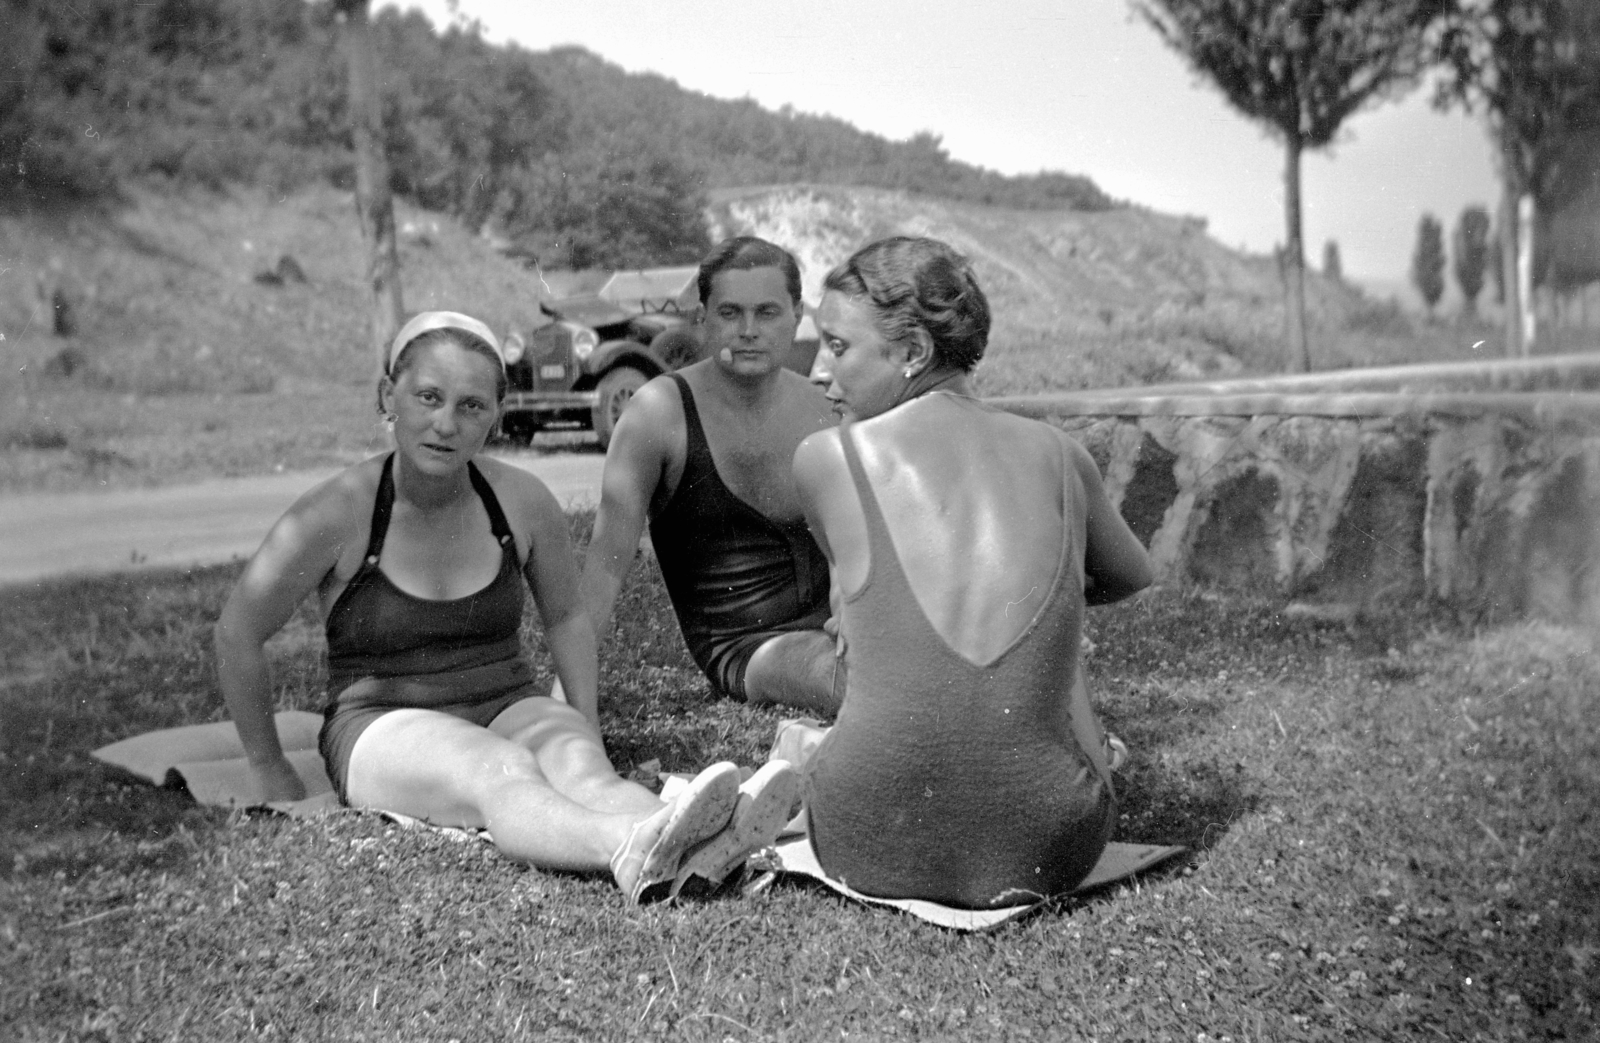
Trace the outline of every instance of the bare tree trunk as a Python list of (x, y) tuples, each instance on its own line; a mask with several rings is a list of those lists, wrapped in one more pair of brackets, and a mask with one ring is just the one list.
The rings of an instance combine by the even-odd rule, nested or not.
[(1287, 240), (1285, 250), (1284, 273), (1287, 298), (1288, 350), (1287, 369), (1292, 372), (1308, 372), (1310, 368), (1304, 280), (1304, 260), (1301, 197), (1301, 142), (1291, 137), (1286, 146), (1285, 194), (1286, 206)]
[(1505, 353), (1507, 357), (1521, 357), (1522, 317), (1522, 303), (1520, 299), (1520, 281), (1518, 275), (1519, 236), (1515, 187), (1507, 175), (1501, 206), (1500, 223), (1501, 232), (1499, 237), (1504, 294)]
[(343, 17), (341, 36), (347, 59), (350, 118), (356, 159), (356, 206), (363, 239), (368, 249), (368, 283), (371, 294), (369, 315), (372, 345), (381, 370), (390, 342), (400, 327), (404, 311), (402, 299), (396, 233), (384, 140), (375, 60), (368, 15), (369, 0), (338, 0), (336, 8)]
[(1534, 293), (1535, 203), (1532, 194), (1523, 194), (1518, 201), (1518, 259), (1517, 272), (1518, 298), (1521, 303), (1522, 319), (1519, 330), (1521, 358), (1531, 355), (1537, 332), (1536, 302)]

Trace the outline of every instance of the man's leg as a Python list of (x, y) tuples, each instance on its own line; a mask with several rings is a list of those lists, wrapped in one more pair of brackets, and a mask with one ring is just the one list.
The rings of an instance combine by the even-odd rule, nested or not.
[(792, 706), (830, 716), (837, 713), (844, 694), (843, 678), (844, 662), (835, 656), (836, 640), (821, 630), (786, 633), (770, 639), (757, 648), (746, 667), (744, 685), (747, 700), (754, 704), (772, 703)]

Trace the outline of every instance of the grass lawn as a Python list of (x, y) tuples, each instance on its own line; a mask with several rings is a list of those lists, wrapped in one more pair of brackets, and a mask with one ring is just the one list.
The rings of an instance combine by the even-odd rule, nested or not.
[[(1119, 780), (1122, 840), (1193, 844), (1193, 861), (981, 935), (957, 935), (892, 912), (853, 905), (814, 884), (782, 881), (763, 893), (628, 909), (608, 879), (531, 871), (479, 845), (350, 813), (312, 822), (196, 808), (183, 794), (127, 783), (88, 759), (91, 748), (147, 728), (220, 719), (208, 632), (238, 566), (71, 582), (0, 592), (0, 1039), (12, 1040), (449, 1039), (821, 1040), (847, 1038), (1185, 1040), (1424, 1040), (1591, 1039), (1600, 984), (1600, 662), (1586, 636), (1537, 623), (1481, 632), (1418, 612), (1337, 625), (1286, 616), (1268, 604), (1162, 592), (1091, 614), (1093, 688), (1107, 723), (1134, 753)], [(711, 700), (683, 650), (657, 574), (637, 567), (603, 659), (603, 722), (619, 769), (658, 757), (669, 770), (761, 757), (779, 714)], [(321, 633), (308, 606), (270, 646), (282, 708), (319, 707)]]

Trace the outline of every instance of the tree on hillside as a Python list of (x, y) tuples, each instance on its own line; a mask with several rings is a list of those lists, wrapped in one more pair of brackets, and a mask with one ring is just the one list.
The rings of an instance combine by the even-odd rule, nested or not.
[(98, 124), (95, 95), (73, 90), (52, 74), (58, 66), (60, 51), (72, 44), (55, 33), (48, 9), (29, 10), (29, 5), (10, 4), (5, 32), (0, 32), (0, 197), (13, 200), (30, 197), (89, 198), (106, 190), (111, 182), (109, 149), (102, 138), (84, 133)]
[(1411, 276), (1413, 284), (1426, 305), (1430, 319), (1444, 291), (1446, 262), (1441, 223), (1431, 214), (1425, 213), (1419, 223), (1417, 241), (1412, 261)]
[(388, 345), (400, 328), (404, 312), (401, 291), (398, 253), (388, 161), (385, 153), (377, 73), (368, 16), (368, 0), (335, 0), (335, 9), (342, 18), (340, 33), (347, 57), (350, 122), (356, 157), (356, 206), (362, 235), (368, 251), (367, 283), (371, 293), (370, 326), (376, 360), (386, 359)]
[(568, 112), (537, 72), (533, 56), (515, 45), (497, 46), (484, 41), (473, 23), (436, 33), (425, 15), (414, 9), (402, 13), (388, 7), (372, 20), (377, 54), (390, 68), (404, 68), (407, 75), (391, 77), (383, 89), (384, 133), (395, 190), (430, 208), (453, 213), (476, 232), (508, 203), (506, 195), (519, 172), (567, 144)]
[(1454, 76), (1437, 98), (1441, 105), (1458, 104), (1486, 112), (1499, 155), (1503, 194), (1499, 217), (1500, 275), (1506, 294), (1506, 341), (1508, 355), (1523, 355), (1530, 351), (1535, 333), (1532, 304), (1532, 221), (1539, 208), (1557, 204), (1565, 186), (1589, 172), (1562, 169), (1566, 142), (1575, 135), (1593, 131), (1600, 122), (1600, 5), (1591, 0), (1453, 0), (1454, 12), (1440, 50)]
[(1326, 241), (1323, 253), (1322, 273), (1325, 277), (1334, 282), (1342, 282), (1343, 278), (1341, 254), (1337, 241), (1331, 239)]
[(1450, 7), (1450, 0), (1131, 0), (1136, 10), (1194, 69), (1213, 82), (1236, 109), (1262, 123), (1285, 145), (1286, 274), (1289, 327), (1289, 368), (1303, 371), (1310, 367), (1305, 310), (1300, 163), (1303, 151), (1330, 145), (1346, 118), (1364, 106), (1413, 86), (1432, 58), (1428, 32)]
[(543, 159), (517, 179), (511, 193), (516, 197), (504, 222), (504, 231), (525, 250), (550, 267), (593, 268), (632, 268), (698, 261), (711, 246), (703, 215), (707, 200), (697, 173), (662, 154), (639, 148), (629, 149), (598, 144)]
[(1452, 240), (1453, 268), (1456, 282), (1463, 296), (1463, 316), (1470, 319), (1476, 317), (1476, 300), (1483, 287), (1488, 256), (1490, 225), (1489, 215), (1485, 207), (1473, 205), (1463, 209), (1454, 231)]

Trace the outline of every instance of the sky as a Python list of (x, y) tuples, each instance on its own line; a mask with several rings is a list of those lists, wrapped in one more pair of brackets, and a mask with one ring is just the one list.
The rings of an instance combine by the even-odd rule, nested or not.
[[(1168, 213), (1204, 216), (1211, 234), (1226, 245), (1264, 253), (1285, 239), (1283, 149), (1258, 126), (1235, 112), (1119, 0), (995, 0), (984, 10), (966, 0), (587, 0), (559, 4), (504, 0), (402, 0), (396, 6), (421, 8), (441, 28), (454, 16), (480, 21), (487, 38), (536, 50), (575, 43), (630, 71), (656, 71), (692, 91), (842, 118), (860, 128), (899, 140), (924, 130), (938, 134), (953, 158), (1009, 174), (1049, 169), (1087, 175), (1113, 197)], [(1355, 114), (1331, 149), (1306, 155), (1303, 166), (1304, 232), (1308, 262), (1320, 266), (1325, 241), (1337, 240), (1346, 275), (1380, 284), (1405, 281), (1420, 217), (1430, 212), (1450, 228), (1467, 204), (1493, 205), (1498, 196), (1492, 156), (1481, 117), (1434, 111), (1424, 87), (1406, 98)]]

